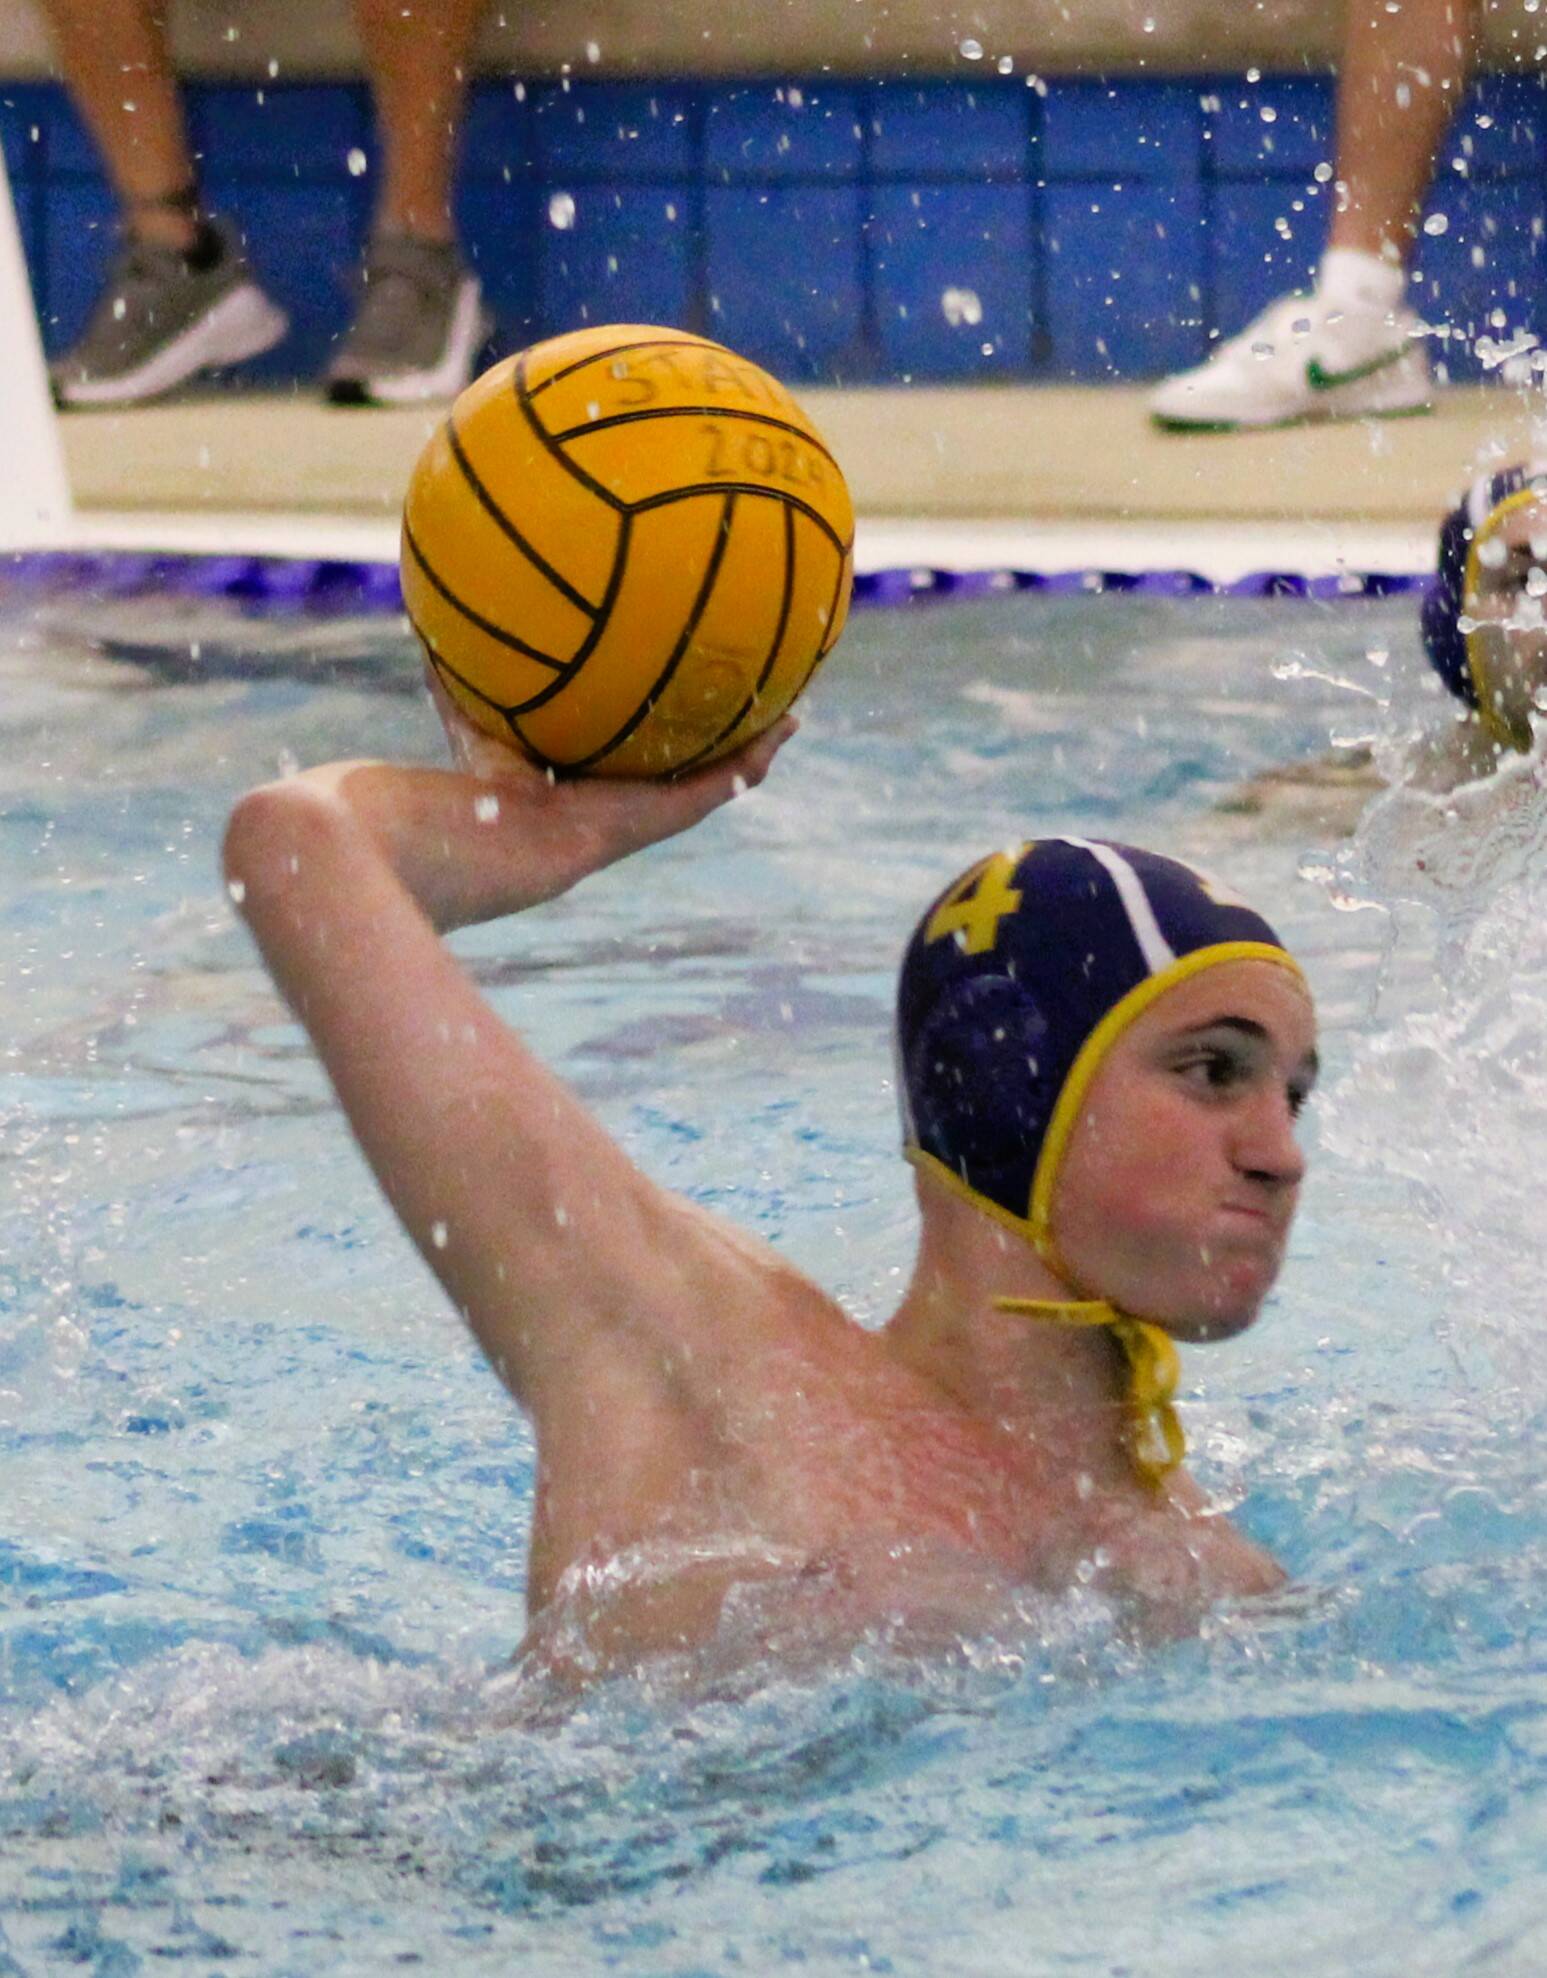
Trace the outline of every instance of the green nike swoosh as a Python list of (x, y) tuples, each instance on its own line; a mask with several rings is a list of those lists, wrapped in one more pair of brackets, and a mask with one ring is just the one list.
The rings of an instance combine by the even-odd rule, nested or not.
[(1307, 384), (1312, 391), (1327, 391), (1362, 380), (1381, 371), (1401, 359), (1405, 352), (1405, 346), (1395, 348), (1364, 363), (1341, 371), (1327, 371), (1314, 356), (1307, 361), (1305, 372)]

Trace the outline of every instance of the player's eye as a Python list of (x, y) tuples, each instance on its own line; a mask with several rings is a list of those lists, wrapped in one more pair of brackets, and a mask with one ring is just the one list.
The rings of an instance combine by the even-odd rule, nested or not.
[(1215, 1094), (1229, 1092), (1247, 1078), (1250, 1068), (1242, 1053), (1225, 1047), (1210, 1045), (1191, 1046), (1176, 1062), (1174, 1069), (1186, 1084), (1202, 1093)]

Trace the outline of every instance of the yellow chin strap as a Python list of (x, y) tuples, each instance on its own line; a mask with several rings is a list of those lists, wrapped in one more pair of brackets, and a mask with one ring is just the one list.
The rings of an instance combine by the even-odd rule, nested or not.
[(1130, 1463), (1139, 1481), (1152, 1491), (1160, 1491), (1169, 1475), (1181, 1465), (1186, 1453), (1185, 1436), (1173, 1403), (1180, 1375), (1179, 1356), (1171, 1339), (1162, 1329), (1124, 1314), (1105, 1301), (1061, 1301), (1002, 1296), (993, 1300), (996, 1309), (1063, 1325), (1110, 1328), (1127, 1360), (1128, 1374), (1124, 1399), (1125, 1440)]

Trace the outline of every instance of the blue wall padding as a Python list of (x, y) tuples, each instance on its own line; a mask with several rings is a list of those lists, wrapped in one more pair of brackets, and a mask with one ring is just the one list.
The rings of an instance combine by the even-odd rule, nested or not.
[(984, 87), (899, 80), (874, 87), (869, 93), (867, 130), (869, 170), (874, 178), (936, 181), (1000, 179), (1025, 181), (1037, 174), (1039, 132), (1031, 114), (1038, 100), (1026, 87), (1005, 87), (993, 82)]
[(545, 321), (581, 324), (614, 321), (675, 324), (690, 327), (694, 309), (692, 215), (684, 196), (669, 189), (631, 184), (578, 184), (571, 194), (575, 218), (569, 228), (556, 228), (540, 213), (538, 235), (541, 246), (541, 315)]
[(820, 82), (794, 85), (756, 84), (711, 93), (704, 111), (704, 167), (709, 184), (762, 180), (851, 180), (860, 178), (864, 162), (864, 137), (858, 92)]
[(1259, 179), (1269, 177), (1310, 178), (1318, 163), (1334, 161), (1334, 90), (1328, 78), (1271, 78), (1254, 85), (1225, 81), (1204, 92), (1208, 105), (1204, 118), (1212, 172), (1219, 177)]
[(1052, 80), (1043, 103), (1042, 168), (1049, 180), (1094, 178), (1106, 180), (1139, 177), (1196, 182), (1201, 171), (1202, 114), (1200, 89), (1195, 83), (1103, 82), (1084, 80)]
[(621, 181), (646, 179), (688, 182), (696, 177), (700, 142), (701, 103), (691, 90), (677, 85), (633, 86), (594, 84), (574, 87), (568, 92), (552, 87), (536, 90), (530, 98), (538, 170), (562, 183), (566, 175)]
[(248, 366), (250, 376), (270, 381), (313, 376), (324, 367), (351, 314), (353, 248), (359, 229), (345, 196), (332, 192), (321, 195), (315, 186), (211, 173), (206, 183), (213, 205), (240, 214), (252, 261), (266, 288), (289, 314), (292, 328), (284, 344)]
[(1508, 176), (1541, 171), (1547, 167), (1547, 84), (1539, 77), (1492, 77), (1480, 82), (1465, 115), (1442, 152), (1440, 178), (1457, 157), (1465, 158), (1471, 173)]
[(1307, 187), (1291, 180), (1280, 183), (1259, 181), (1223, 182), (1212, 188), (1212, 316), (1230, 332), (1244, 325), (1278, 296), (1310, 287), (1325, 238), (1327, 203), (1325, 197), (1309, 197)]
[(373, 127), (365, 98), (358, 89), (345, 85), (270, 83), (261, 87), (206, 84), (188, 93), (189, 136), (203, 169), (248, 175), (265, 182), (285, 181), (334, 186), (353, 184), (347, 157), (351, 149), (372, 147)]
[(462, 136), (462, 178), (508, 184), (532, 177), (535, 143), (531, 102), (525, 85), (504, 83), (477, 87), (470, 93), (465, 112)]
[(1046, 317), (1055, 375), (1071, 379), (1143, 376), (1176, 369), (1195, 360), (1203, 351), (1200, 310), (1205, 254), (1201, 190), (1197, 180), (1050, 183), (1044, 198), (1047, 275)]
[(855, 186), (709, 186), (705, 202), (707, 332), (793, 380), (857, 379), (865, 370), (861, 348), (865, 311), (861, 192)]
[(1040, 252), (1033, 240), (1033, 193), (1019, 184), (954, 186), (876, 186), (868, 235), (875, 333), (890, 371), (908, 377), (951, 378), (1025, 375), (1033, 366), (1039, 325), (1036, 316)]
[[(1196, 361), (1277, 295), (1308, 282), (1323, 244), (1334, 189), (1313, 176), (1334, 157), (1335, 95), (1328, 77), (1036, 80), (985, 71), (946, 79), (772, 80), (743, 83), (482, 80), (470, 95), (457, 197), (458, 223), (497, 322), (490, 355), (585, 321), (661, 318), (722, 337), (796, 380), (1141, 379)], [(273, 381), (311, 379), (345, 326), (380, 160), (367, 93), (358, 83), (192, 84), (188, 119), (210, 199), (243, 228), (254, 264), (293, 317), (293, 336), (244, 374)], [(1547, 272), (1547, 88), (1539, 77), (1492, 77), (1469, 94), (1445, 147), (1428, 207), (1447, 227), (1420, 240), (1414, 306), (1459, 332), (1434, 348), (1453, 378), (1480, 374), (1474, 341), (1528, 327)], [(0, 83), (0, 134), (49, 349), (63, 349), (79, 330), (114, 250), (114, 207), (94, 151), (60, 87)]]
[(1547, 231), (1547, 197), (1541, 182), (1514, 179), (1482, 183), (1451, 182), (1436, 187), (1429, 210), (1446, 215), (1448, 230), (1441, 236), (1422, 235), (1418, 260), (1420, 281), (1414, 290), (1415, 305), (1429, 322), (1442, 322), (1459, 334), (1434, 344), (1433, 355), (1451, 379), (1471, 379), (1483, 374), (1485, 367), (1472, 345), (1478, 336), (1501, 342), (1523, 327), (1539, 325), (1547, 262), (1543, 239)]

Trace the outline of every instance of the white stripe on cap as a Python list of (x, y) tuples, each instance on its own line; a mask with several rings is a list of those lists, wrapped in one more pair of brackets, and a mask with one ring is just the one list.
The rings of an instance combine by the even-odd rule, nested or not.
[(1178, 959), (1161, 931), (1138, 873), (1121, 855), (1108, 845), (1067, 835), (1063, 841), (1086, 851), (1106, 870), (1113, 882), (1149, 974), (1155, 975)]
[(1475, 479), (1468, 490), (1465, 504), (1467, 524), (1474, 533), (1481, 528), (1492, 512), (1493, 504), (1490, 498), (1493, 475), (1485, 474)]
[[(1498, 505), (1490, 496), (1497, 473), (1485, 473), (1478, 476), (1469, 487), (1464, 503), (1467, 523), (1474, 534), (1483, 528)], [(1547, 477), (1547, 458), (1533, 456), (1523, 464), (1521, 487), (1539, 491), (1543, 482)]]

